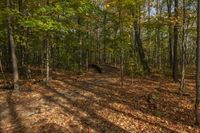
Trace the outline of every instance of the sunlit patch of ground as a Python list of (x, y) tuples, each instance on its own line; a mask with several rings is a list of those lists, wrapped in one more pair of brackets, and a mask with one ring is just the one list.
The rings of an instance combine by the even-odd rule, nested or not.
[(21, 133), (25, 132), (30, 133), (82, 133), (89, 132), (87, 133), (105, 132), (109, 133), (124, 132), (138, 133), (143, 132), (155, 133), (180, 132), (180, 133), (187, 132), (196, 133), (200, 132), (200, 129), (194, 126), (195, 121), (193, 112), (195, 92), (194, 83), (193, 79), (186, 80), (187, 84), (187, 90), (180, 96), (179, 89), (179, 84), (175, 84), (170, 80), (163, 77), (155, 76), (131, 79), (125, 78), (124, 88), (120, 88), (120, 80), (119, 76), (112, 76), (104, 74), (98, 74), (90, 73), (78, 76), (56, 73), (48, 86), (40, 82), (28, 82), (22, 86), (27, 89), (24, 90), (16, 91), (10, 91), (0, 90), (0, 133), (13, 133), (17, 132)]

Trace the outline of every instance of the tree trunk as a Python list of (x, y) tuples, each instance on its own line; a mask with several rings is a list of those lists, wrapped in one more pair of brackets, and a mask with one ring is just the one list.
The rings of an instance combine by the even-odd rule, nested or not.
[(82, 55), (83, 49), (82, 51), (83, 40), (81, 35), (79, 32), (79, 73), (81, 74), (83, 70), (81, 69), (83, 69), (82, 66), (83, 66), (82, 59)]
[[(8, 31), (8, 35), (9, 43), (11, 51), (10, 50), (11, 54), (12, 62), (13, 75), (14, 85), (14, 89), (18, 89), (19, 87), (18, 83), (19, 79), (18, 68), (17, 62), (17, 58), (15, 52), (15, 44), (13, 34), (13, 29), (11, 23), (12, 25), (11, 18), (10, 16), (7, 17)], [(7, 8), (10, 8), (10, 0), (7, 0)]]
[(197, 72), (196, 70), (196, 98), (195, 109), (196, 121), (199, 126), (200, 126), (200, 116), (199, 111), (200, 95), (200, 0), (198, 0), (198, 4), (197, 15), (197, 50), (196, 48), (197, 52), (196, 58), (197, 58), (196, 63), (197, 67), (196, 65)]
[(185, 32), (185, 21), (186, 13), (186, 9), (185, 5), (186, 7), (185, 0), (183, 0), (183, 21), (182, 36), (182, 69), (181, 82), (181, 86), (180, 87), (181, 91), (185, 89), (185, 59), (186, 47)]
[[(156, 65), (157, 63), (157, 68), (160, 69), (161, 69), (161, 39), (160, 28), (161, 28), (158, 24), (157, 31), (157, 41), (156, 50), (157, 48), (156, 53), (157, 56), (156, 59), (157, 57), (156, 61), (157, 59)], [(158, 17), (158, 21), (159, 21), (161, 14), (161, 10), (159, 14), (160, 3), (159, 5), (159, 0), (157, 0), (156, 3), (156, 16)]]
[(0, 69), (4, 80), (7, 81), (6, 77), (5, 76), (2, 64), (1, 59), (0, 61)]
[(177, 20), (175, 25), (174, 28), (174, 47), (173, 52), (174, 50), (173, 54), (174, 52), (173, 67), (173, 78), (175, 82), (178, 82), (178, 62), (177, 57), (178, 51), (177, 53), (178, 45), (178, 21), (177, 23), (178, 19), (178, 0), (175, 0), (175, 14), (176, 20)]
[[(172, 27), (170, 23), (168, 28), (169, 36), (169, 60), (170, 68), (172, 68), (173, 62), (173, 44), (172, 31)], [(168, 10), (168, 19), (170, 20), (172, 16), (171, 10), (172, 0), (167, 0)]]
[(100, 64), (100, 55), (101, 57), (100, 52), (101, 54), (100, 49), (100, 41), (99, 43), (100, 39), (100, 29), (98, 28), (96, 32), (96, 54), (95, 52), (96, 56), (96, 60), (97, 64)]
[(137, 45), (137, 50), (139, 54), (140, 60), (143, 66), (143, 69), (145, 73), (149, 73), (150, 71), (150, 69), (146, 60), (145, 55), (143, 48), (142, 43), (140, 36), (140, 27), (139, 18), (135, 21), (134, 22), (135, 36), (136, 41)]
[(49, 81), (50, 68), (49, 61), (49, 42), (48, 35), (45, 40), (46, 46), (46, 83), (50, 82)]
[(103, 47), (104, 45), (103, 52), (103, 63), (106, 64), (106, 55), (107, 57), (106, 50), (106, 19), (107, 15), (105, 11), (104, 15), (103, 26), (104, 33), (103, 31)]
[[(149, 49), (149, 54), (148, 61), (151, 65), (151, 31), (149, 27), (148, 32), (148, 43), (149, 47), (148, 45)], [(150, 26), (151, 12), (152, 0), (148, 0), (148, 23)]]
[(121, 52), (121, 61), (120, 65), (121, 73), (120, 75), (121, 79), (121, 88), (123, 88), (124, 84), (124, 49), (122, 47)]
[[(124, 46), (122, 46), (120, 50), (121, 54), (120, 62), (120, 66), (121, 72), (120, 70), (121, 74), (120, 72), (121, 82), (121, 88), (123, 88), (124, 84)], [(121, 11), (120, 4), (120, 0), (118, 0), (118, 14), (119, 12), (118, 17), (119, 25), (120, 29), (119, 27), (120, 33), (119, 31), (120, 35), (120, 44), (123, 45), (124, 44), (123, 41), (123, 22), (121, 20)]]
[(21, 12), (22, 6), (22, 0), (18, 0), (18, 7), (19, 5), (18, 9), (20, 13)]
[[(79, 68), (79, 72), (81, 75), (82, 71), (83, 62), (82, 64), (82, 58), (83, 48), (82, 50), (83, 41), (81, 31), (78, 31), (79, 47), (79, 66), (78, 64)], [(78, 25), (81, 26), (81, 19), (82, 18), (78, 17)]]

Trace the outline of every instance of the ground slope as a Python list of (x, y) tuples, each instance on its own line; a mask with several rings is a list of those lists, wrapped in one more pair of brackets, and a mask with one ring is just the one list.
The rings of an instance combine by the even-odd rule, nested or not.
[(79, 76), (60, 73), (54, 73), (52, 81), (47, 86), (41, 82), (30, 81), (24, 84), (20, 91), (10, 91), (0, 90), (0, 133), (27, 133), (82, 133), (91, 133), (95, 132), (118, 133), (116, 132), (125, 133), (144, 133), (142, 132), (150, 133), (187, 132), (196, 133), (200, 132), (200, 129), (194, 126), (195, 123), (193, 110), (194, 106), (195, 93), (194, 79), (187, 79), (187, 91), (182, 95), (179, 94), (179, 85), (174, 83), (170, 80), (157, 76), (152, 76), (141, 78), (135, 78), (132, 80), (128, 78), (125, 78), (124, 89), (120, 88), (120, 81), (119, 76), (89, 73)]

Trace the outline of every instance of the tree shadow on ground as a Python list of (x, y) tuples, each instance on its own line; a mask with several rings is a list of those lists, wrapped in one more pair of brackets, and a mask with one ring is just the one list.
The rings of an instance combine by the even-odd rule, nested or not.
[(6, 103), (4, 103), (0, 105), (0, 133), (3, 133), (2, 124), (2, 120), (3, 120), (5, 116), (2, 115), (2, 114), (6, 109)]
[[(76, 108), (75, 110), (66, 106), (66, 104), (62, 104), (62, 102), (56, 99), (54, 99), (55, 95), (53, 96), (48, 96), (43, 93), (42, 94), (44, 98), (45, 99), (50, 102), (54, 103), (62, 108), (64, 112), (70, 114), (78, 119), (81, 123), (81, 124), (94, 130), (100, 132), (108, 132), (106, 131), (114, 132), (112, 131), (119, 132), (127, 132), (127, 131), (113, 123), (108, 120), (110, 119), (104, 118), (96, 113), (96, 108), (95, 110), (94, 104), (98, 104), (101, 108), (102, 109), (107, 108), (112, 110), (116, 112), (132, 118), (136, 120), (140, 120), (141, 121), (149, 124), (150, 125), (156, 126), (162, 128), (164, 131), (169, 132), (176, 132), (176, 131), (158, 123), (154, 123), (133, 115), (133, 114), (118, 110), (108, 104), (116, 102), (121, 103), (121, 100), (116, 98), (110, 99), (112, 96), (110, 98), (109, 94), (105, 94), (105, 93), (101, 95), (102, 92), (93, 92), (91, 87), (89, 90), (83, 86), (85, 86), (85, 84), (77, 85), (77, 83), (73, 83), (66, 81), (64, 82), (76, 88), (81, 90), (86, 91), (93, 93), (97, 95), (103, 99), (105, 99), (101, 101), (97, 101), (92, 98), (88, 97), (85, 96), (79, 93), (78, 95), (85, 98), (87, 100), (83, 102), (79, 100), (73, 100), (67, 96), (66, 95), (65, 93), (58, 91), (58, 89), (51, 86), (48, 86), (48, 88), (46, 88), (46, 91), (50, 91), (51, 93), (55, 94), (61, 98), (66, 100), (66, 101), (70, 103), (70, 105)], [(81, 116), (80, 111), (84, 112), (88, 115), (86, 116)], [(126, 101), (122, 101), (123, 104), (127, 104)], [(134, 104), (128, 103), (128, 104), (129, 106)], [(60, 87), (57, 85), (56, 85), (56, 86)]]
[(10, 112), (11, 121), (13, 128), (13, 132), (16, 133), (24, 133), (26, 132), (26, 128), (23, 126), (21, 118), (19, 116), (17, 110), (16, 112), (16, 107), (14, 99), (12, 97), (13, 91), (10, 91), (7, 96), (7, 100), (6, 98), (8, 104), (9, 114)]
[[(153, 126), (156, 126), (161, 128), (166, 132), (177, 132), (175, 131), (174, 130), (169, 128), (166, 126), (162, 125), (159, 123), (154, 123), (146, 120), (134, 115), (129, 112), (122, 111), (115, 108), (109, 105), (109, 102), (106, 100), (96, 100), (90, 97), (84, 95), (80, 93), (78, 94), (81, 98), (82, 97), (86, 99), (86, 102), (83, 104), (87, 105), (87, 102), (90, 102), (88, 101), (92, 102), (91, 106), (95, 104), (99, 106), (97, 110), (102, 110), (106, 108), (107, 109), (111, 110), (120, 114), (124, 114), (122, 115), (133, 118), (134, 120), (138, 120)], [(51, 87), (50, 86), (50, 90), (54, 92), (56, 91), (56, 94), (61, 95), (62, 95), (63, 99), (64, 97), (63, 95), (65, 94), (62, 94)], [(85, 89), (83, 88), (81, 88), (81, 86), (75, 86), (81, 89)], [(106, 97), (102, 97), (103, 99)], [(88, 105), (87, 109), (88, 107), (90, 108), (92, 107), (89, 107)], [(55, 85), (58, 86), (58, 85), (59, 84)], [(118, 99), (117, 102), (119, 102)], [(76, 93), (78, 93), (77, 91)]]
[[(66, 106), (60, 102), (54, 99), (54, 97), (49, 96), (45, 96), (45, 94), (42, 94), (47, 101), (54, 103), (62, 108), (64, 112), (70, 114), (75, 117), (83, 125), (98, 132), (103, 132), (101, 133), (108, 131), (117, 132), (126, 133), (127, 131), (111, 122), (99, 115), (97, 113), (93, 108), (91, 108), (92, 103), (84, 103), (79, 101), (75, 101), (66, 96), (66, 95), (59, 92), (55, 89), (49, 86), (48, 86), (47, 90), (66, 100), (71, 106), (76, 108), (76, 110), (73, 109)], [(80, 112), (82, 112), (86, 113), (86, 116), (81, 115)], [(88, 104), (88, 106), (84, 106), (87, 104)]]
[[(143, 113), (158, 117), (166, 119), (170, 121), (175, 124), (177, 123), (189, 126), (193, 126), (194, 122), (193, 110), (187, 109), (180, 106), (179, 107), (179, 102), (172, 99), (164, 99), (164, 97), (154, 103), (158, 105), (158, 108), (154, 109), (152, 109), (149, 105), (147, 96), (144, 96), (149, 93), (147, 92), (148, 93), (143, 92), (143, 95), (139, 94), (140, 93), (134, 92), (130, 93), (125, 89), (113, 88), (113, 86), (109, 85), (109, 82), (103, 85), (101, 84), (95, 84), (91, 83), (94, 81), (81, 81), (75, 82), (67, 80), (64, 81), (64, 82), (79, 89), (91, 92), (92, 93), (103, 99), (105, 103), (119, 103), (124, 104), (128, 106), (134, 110), (138, 110), (143, 112)], [(96, 85), (99, 89), (93, 89)], [(160, 92), (164, 95), (165, 92)], [(136, 89), (138, 88), (134, 88), (132, 89)], [(96, 81), (97, 79), (93, 80)], [(151, 89), (153, 88), (148, 88)]]

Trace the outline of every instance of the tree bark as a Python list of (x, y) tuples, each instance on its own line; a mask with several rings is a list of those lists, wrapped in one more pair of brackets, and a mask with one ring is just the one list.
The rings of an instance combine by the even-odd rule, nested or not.
[(100, 39), (100, 29), (98, 28), (96, 32), (96, 53), (95, 51), (96, 56), (94, 57), (96, 57), (96, 61), (94, 61), (98, 64), (100, 64), (100, 58), (101, 54), (100, 49), (100, 41), (99, 43)]
[(174, 28), (174, 47), (173, 51), (174, 55), (173, 62), (173, 78), (175, 82), (178, 82), (178, 63), (177, 56), (178, 50), (177, 52), (178, 46), (178, 0), (175, 0), (175, 14), (176, 22)]
[(49, 61), (49, 40), (47, 35), (45, 40), (46, 46), (46, 83), (50, 82), (49, 81), (50, 68)]
[(106, 50), (106, 23), (107, 15), (106, 10), (104, 14), (103, 27), (103, 31), (104, 29), (103, 36), (103, 47), (104, 45), (103, 52), (103, 63), (106, 64), (106, 59), (107, 55)]
[(7, 80), (4, 73), (3, 66), (1, 60), (0, 61), (0, 69), (4, 80), (7, 81)]
[(185, 21), (186, 13), (186, 9), (185, 5), (186, 7), (185, 0), (183, 0), (183, 24), (182, 28), (183, 26), (182, 31), (182, 69), (181, 82), (181, 86), (180, 87), (181, 91), (185, 89), (185, 59), (186, 55), (185, 57), (186, 49), (186, 45), (185, 30)]
[[(120, 70), (121, 74), (120, 72), (121, 82), (121, 88), (123, 88), (124, 84), (124, 46), (122, 46), (120, 49), (121, 54), (120, 59), (120, 66), (121, 72)], [(123, 39), (123, 22), (121, 20), (121, 11), (120, 4), (120, 0), (118, 0), (118, 19), (120, 34), (120, 44), (123, 45), (123, 42), (122, 43)]]
[[(83, 62), (82, 64), (82, 59), (83, 57), (82, 56), (83, 50), (82, 46), (83, 48), (83, 40), (82, 36), (81, 31), (78, 31), (79, 47), (79, 73), (81, 74), (83, 70), (82, 71)], [(78, 17), (78, 25), (81, 26), (81, 19), (82, 18)]]
[[(169, 60), (170, 68), (172, 68), (173, 62), (173, 44), (172, 31), (172, 27), (170, 22), (168, 29), (169, 35)], [(168, 12), (168, 19), (171, 20), (172, 15), (171, 10), (172, 0), (167, 0)]]
[(197, 15), (197, 49), (196, 49), (197, 51), (196, 56), (197, 60), (196, 61), (196, 71), (197, 69), (196, 74), (196, 98), (195, 109), (196, 121), (199, 126), (200, 126), (200, 116), (199, 111), (200, 95), (200, 0), (198, 0), (198, 4)]
[(150, 71), (150, 69), (146, 60), (145, 55), (143, 48), (143, 47), (140, 35), (140, 28), (141, 30), (140, 25), (139, 16), (134, 22), (135, 35), (137, 50), (139, 54), (140, 60), (143, 66), (143, 69), (145, 73), (149, 73)]
[[(160, 68), (161, 70), (161, 39), (160, 28), (161, 28), (158, 24), (157, 31), (157, 39), (156, 52), (157, 58), (156, 56), (157, 60), (156, 58), (157, 61), (156, 63), (159, 70)], [(157, 0), (156, 3), (156, 16), (158, 17), (158, 21), (159, 21), (161, 14), (162, 13), (159, 13), (160, 4), (159, 3), (160, 0)]]
[[(151, 65), (151, 31), (149, 27), (148, 32), (148, 40), (149, 50), (149, 54), (148, 61)], [(148, 0), (148, 24), (150, 25), (151, 16), (151, 12), (152, 0)]]
[[(13, 30), (12, 26), (11, 17), (9, 16), (7, 17), (8, 31), (8, 36), (11, 53), (12, 62), (13, 76), (14, 85), (14, 89), (18, 89), (19, 87), (18, 83), (19, 79), (18, 69), (17, 60), (16, 54), (15, 51), (15, 44), (13, 34)], [(11, 7), (10, 2), (10, 0), (7, 0), (7, 8), (9, 9)]]

